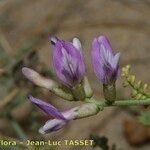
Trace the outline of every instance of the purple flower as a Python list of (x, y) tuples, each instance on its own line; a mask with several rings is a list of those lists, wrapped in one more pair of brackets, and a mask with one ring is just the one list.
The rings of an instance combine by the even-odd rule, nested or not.
[(74, 108), (70, 110), (63, 112), (61, 112), (56, 108), (50, 104), (47, 103), (30, 95), (29, 97), (28, 95), (28, 99), (34, 104), (40, 108), (49, 115), (53, 116), (55, 119), (48, 120), (45, 124), (44, 126), (39, 129), (39, 132), (43, 134), (50, 132), (59, 130), (60, 129), (67, 123), (71, 120), (75, 118), (75, 112), (76, 108)]
[(91, 55), (94, 71), (98, 79), (104, 84), (109, 84), (115, 82), (118, 74), (118, 66), (119, 61), (120, 53), (118, 53), (114, 55), (113, 52), (112, 48), (108, 40), (105, 36), (100, 36), (96, 38), (95, 38), (92, 43)]
[(80, 41), (76, 38), (74, 38), (72, 43), (70, 42), (64, 41), (54, 37), (51, 38), (51, 42), (53, 45), (53, 65), (56, 73), (59, 79), (66, 85), (70, 87), (73, 87), (81, 82), (84, 76), (85, 72), (85, 66), (81, 52), (81, 45)]
[(40, 128), (39, 131), (41, 134), (50, 133), (48, 132), (56, 131), (60, 129), (65, 125), (67, 124), (65, 123), (67, 123), (75, 118), (75, 114), (76, 114), (75, 112), (76, 108), (74, 108), (65, 112), (62, 112), (62, 115), (67, 119), (63, 120), (65, 119), (56, 119), (48, 120), (45, 124), (45, 125)]

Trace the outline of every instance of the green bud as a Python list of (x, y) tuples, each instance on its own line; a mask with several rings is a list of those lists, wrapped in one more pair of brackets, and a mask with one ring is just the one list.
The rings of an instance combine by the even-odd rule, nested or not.
[(140, 93), (139, 92), (136, 96), (137, 101), (138, 100), (142, 98), (142, 94)]
[(146, 93), (148, 88), (148, 84), (144, 84), (143, 87), (143, 92)]
[(141, 88), (142, 84), (141, 80), (140, 82), (139, 80), (135, 85), (136, 90), (137, 89)]
[(122, 76), (128, 76), (131, 66), (129, 65), (128, 65), (122, 68)]
[(127, 81), (131, 83), (132, 84), (136, 83), (135, 82), (135, 76), (133, 75), (129, 75), (127, 79)]
[(138, 94), (137, 90), (133, 90), (132, 93), (132, 97), (136, 97), (137, 93)]
[(135, 75), (131, 75), (130, 79), (131, 77), (131, 83), (134, 84), (135, 80)]
[(142, 100), (143, 98), (143, 100), (147, 98), (144, 94), (141, 98)]
[(123, 82), (123, 87), (126, 87), (130, 84), (126, 81)]

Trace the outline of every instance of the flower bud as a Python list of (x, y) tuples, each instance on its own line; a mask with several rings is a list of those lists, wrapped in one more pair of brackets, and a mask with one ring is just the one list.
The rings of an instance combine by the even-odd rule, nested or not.
[(61, 87), (58, 83), (53, 80), (47, 78), (42, 76), (37, 72), (32, 69), (25, 67), (23, 67), (22, 70), (22, 72), (26, 78), (32, 82), (36, 85), (47, 89), (49, 90), (58, 96), (64, 99), (72, 101), (74, 98), (71, 92), (70, 91), (66, 91), (63, 89)]
[(56, 87), (58, 87), (58, 84), (54, 81), (50, 79), (48, 79), (42, 76), (37, 72), (32, 69), (25, 67), (22, 68), (22, 73), (23, 73), (25, 77), (35, 84), (41, 87), (42, 87), (46, 88), (50, 90)]
[(63, 119), (51, 119), (46, 122), (45, 125), (40, 128), (39, 131), (41, 134), (45, 134), (51, 132), (56, 131), (62, 128), (63, 128), (64, 124), (65, 126), (66, 124), (67, 123), (75, 118), (76, 111), (75, 113), (76, 108), (74, 108), (65, 112), (62, 112), (63, 117), (64, 115), (65, 120)]
[(94, 39), (92, 44), (91, 55), (93, 67), (95, 73), (98, 79), (104, 84), (110, 84), (111, 82), (115, 82), (118, 74), (118, 65), (119, 61), (120, 53), (118, 53), (115, 55), (114, 56), (112, 48), (108, 40), (105, 36), (99, 36), (99, 37)]
[(94, 71), (98, 79), (103, 83), (104, 87), (104, 95), (106, 100), (113, 101), (116, 97), (116, 95), (115, 82), (117, 78), (118, 72), (119, 63), (120, 53), (118, 53), (114, 55), (113, 52), (112, 48), (108, 40), (105, 36), (99, 36), (99, 37), (94, 39), (92, 44), (91, 53), (92, 62)]
[(81, 46), (80, 41), (76, 38), (73, 39), (73, 43), (57, 39), (57, 38), (52, 37), (51, 40), (51, 41), (53, 45), (53, 65), (56, 73), (58, 77), (65, 85), (69, 87), (73, 87), (80, 83), (82, 80), (84, 76), (85, 72), (85, 66), (81, 52)]
[(45, 102), (30, 95), (29, 97), (28, 95), (28, 99), (34, 104), (44, 111), (46, 113), (49, 115), (53, 116), (55, 119), (48, 120), (43, 127), (40, 128), (39, 131), (41, 134), (44, 134), (49, 132), (56, 131), (62, 128), (66, 123), (75, 118), (76, 114), (76, 111), (77, 107), (76, 107), (64, 112), (61, 112), (56, 108), (50, 104)]
[(54, 117), (54, 119), (51, 119), (46, 122), (45, 125), (40, 128), (39, 131), (42, 134), (48, 133), (54, 131), (56, 131), (60, 129), (67, 123), (72, 120), (78, 119), (91, 116), (96, 114), (102, 109), (99, 106), (93, 103), (87, 103), (77, 107), (71, 109), (63, 112), (61, 112), (56, 108), (50, 104), (45, 102), (30, 95), (28, 98), (30, 101), (41, 109), (46, 113)]

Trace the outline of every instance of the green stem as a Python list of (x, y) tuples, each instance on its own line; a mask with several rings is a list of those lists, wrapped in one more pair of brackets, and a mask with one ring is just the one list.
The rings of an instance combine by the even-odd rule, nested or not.
[(14, 120), (12, 120), (12, 125), (17, 134), (19, 138), (23, 140), (27, 140), (28, 139), (26, 135), (18, 123)]
[(130, 106), (137, 106), (146, 105), (150, 105), (150, 99), (142, 100), (132, 100), (134, 99), (128, 100), (120, 100), (116, 101), (110, 105), (106, 103), (108, 102), (104, 100), (102, 101), (97, 101), (94, 99), (87, 99), (86, 101), (91, 103), (95, 103), (97, 105), (101, 107), (105, 107), (116, 106), (122, 107), (120, 106), (124, 107), (127, 106), (125, 107)]

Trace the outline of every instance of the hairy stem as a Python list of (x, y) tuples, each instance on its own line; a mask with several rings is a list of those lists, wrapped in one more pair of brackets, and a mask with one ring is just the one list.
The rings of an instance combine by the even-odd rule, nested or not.
[(94, 99), (87, 99), (86, 101), (91, 103), (95, 103), (97, 105), (101, 107), (104, 107), (117, 106), (121, 107), (122, 105), (122, 107), (133, 106), (150, 105), (150, 99), (140, 100), (132, 100), (134, 99), (128, 100), (118, 100), (111, 104), (108, 104), (107, 101), (103, 100), (104, 101), (97, 101)]

